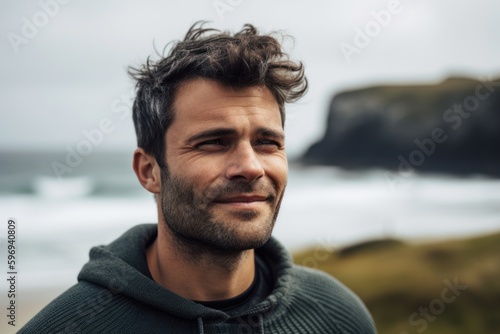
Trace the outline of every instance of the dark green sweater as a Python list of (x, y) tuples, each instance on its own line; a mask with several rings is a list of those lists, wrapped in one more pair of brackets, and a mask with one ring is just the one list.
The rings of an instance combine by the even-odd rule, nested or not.
[(288, 253), (274, 238), (264, 246), (256, 250), (256, 255), (265, 259), (267, 263), (272, 263), (271, 270), (275, 279), (273, 292), (266, 299), (243, 313), (233, 316), (186, 299), (166, 289), (152, 280), (147, 265), (145, 252), (146, 248), (156, 236), (156, 225), (149, 224), (134, 227), (108, 246), (93, 247), (90, 252), (90, 260), (83, 268), (78, 277), (79, 282), (48, 305), (19, 331), (24, 334), (75, 333), (194, 333), (200, 334), (231, 333), (239, 334), (254, 333), (278, 334), (287, 333), (333, 334), (338, 333), (367, 334), (376, 332), (371, 317), (362, 303), (353, 293), (336, 280), (321, 272), (294, 265)]

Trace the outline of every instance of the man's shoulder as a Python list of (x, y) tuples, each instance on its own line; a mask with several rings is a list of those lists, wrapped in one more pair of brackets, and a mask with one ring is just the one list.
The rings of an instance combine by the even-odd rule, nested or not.
[(33, 333), (62, 333), (82, 332), (83, 327), (87, 331), (94, 325), (100, 323), (102, 324), (102, 320), (109, 317), (110, 310), (117, 307), (115, 306), (121, 302), (126, 302), (122, 296), (113, 293), (109, 290), (87, 282), (79, 282), (51, 302), (29, 321), (18, 333), (24, 334)]
[(326, 316), (335, 321), (339, 330), (349, 333), (376, 333), (373, 320), (367, 308), (358, 296), (342, 283), (335, 278), (322, 271), (301, 266), (293, 265), (292, 274), (292, 288), (296, 296), (302, 299), (301, 303), (307, 303), (319, 310)]
[(345, 285), (338, 280), (332, 276), (323, 271), (307, 267), (294, 264), (292, 267), (292, 276), (295, 281), (300, 284), (300, 286), (308, 289), (319, 290), (323, 292), (336, 292), (340, 291), (344, 293), (348, 293), (353, 294)]

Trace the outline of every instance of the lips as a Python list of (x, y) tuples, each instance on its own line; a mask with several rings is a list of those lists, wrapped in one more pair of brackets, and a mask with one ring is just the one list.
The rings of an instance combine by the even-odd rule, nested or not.
[(269, 197), (268, 196), (254, 195), (237, 195), (239, 196), (234, 196), (218, 199), (214, 202), (221, 203), (249, 203), (260, 202), (264, 202), (268, 201)]

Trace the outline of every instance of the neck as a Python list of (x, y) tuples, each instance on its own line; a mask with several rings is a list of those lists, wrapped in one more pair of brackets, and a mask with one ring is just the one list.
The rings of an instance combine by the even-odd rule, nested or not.
[(254, 262), (254, 250), (238, 251), (225, 251), (213, 249), (202, 244), (180, 240), (169, 231), (168, 227), (160, 221), (158, 229), (158, 237), (147, 250), (147, 261), (152, 276), (155, 281), (173, 292), (185, 298), (198, 301), (210, 301), (227, 299), (237, 296), (249, 288), (253, 281), (255, 271)]

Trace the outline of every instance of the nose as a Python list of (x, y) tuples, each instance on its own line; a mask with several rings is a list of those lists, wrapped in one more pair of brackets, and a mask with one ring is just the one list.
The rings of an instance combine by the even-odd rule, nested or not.
[(237, 146), (231, 154), (228, 160), (226, 171), (226, 179), (233, 180), (240, 179), (245, 182), (250, 183), (265, 175), (264, 169), (258, 156), (254, 149), (250, 143), (245, 143)]

